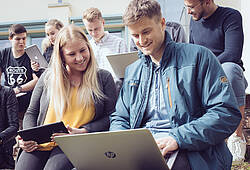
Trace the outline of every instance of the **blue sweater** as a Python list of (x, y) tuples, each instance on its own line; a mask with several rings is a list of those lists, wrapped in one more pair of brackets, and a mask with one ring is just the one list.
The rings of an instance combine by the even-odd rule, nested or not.
[(190, 26), (190, 35), (189, 39), (190, 43), (197, 44), (204, 46), (210, 49), (217, 57), (221, 64), (227, 62), (233, 62), (240, 65), (244, 71), (243, 64), (241, 59), (242, 55), (243, 42), (244, 38), (242, 24), (242, 16), (238, 11), (231, 8), (222, 7), (218, 7), (216, 11), (207, 19), (200, 19), (199, 21), (195, 21), (191, 19)]

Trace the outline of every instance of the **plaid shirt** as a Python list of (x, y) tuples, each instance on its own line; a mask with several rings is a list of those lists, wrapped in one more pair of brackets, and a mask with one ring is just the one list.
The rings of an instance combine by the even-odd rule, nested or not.
[(99, 68), (107, 70), (111, 73), (115, 80), (117, 78), (107, 58), (105, 57), (108, 55), (127, 52), (127, 48), (125, 42), (122, 38), (112, 35), (108, 32), (105, 32), (105, 33), (104, 37), (99, 41), (101, 42), (95, 42), (93, 38), (90, 41), (90, 43), (92, 47), (98, 64)]

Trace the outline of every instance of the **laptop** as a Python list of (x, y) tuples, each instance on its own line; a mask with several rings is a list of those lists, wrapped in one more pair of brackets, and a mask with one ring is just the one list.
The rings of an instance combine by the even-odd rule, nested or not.
[(117, 78), (124, 78), (125, 68), (129, 65), (136, 61), (138, 58), (138, 52), (130, 52), (128, 53), (115, 54), (109, 55), (106, 56), (109, 62), (110, 63), (113, 70), (116, 75)]
[[(154, 139), (149, 130), (145, 129), (135, 129), (131, 130), (118, 131), (106, 132), (102, 132), (70, 135), (58, 136), (55, 137), (55, 141), (73, 164), (77, 170), (134, 170), (169, 170), (170, 168), (166, 162), (159, 149)], [(171, 164), (172, 165), (178, 153), (173, 153), (169, 158), (169, 160), (172, 160)]]
[(30, 46), (29, 46), (25, 48), (25, 51), (31, 60), (32, 61), (39, 63), (40, 68), (47, 68), (48, 66), (48, 64), (46, 60), (40, 51), (37, 45), (35, 44)]

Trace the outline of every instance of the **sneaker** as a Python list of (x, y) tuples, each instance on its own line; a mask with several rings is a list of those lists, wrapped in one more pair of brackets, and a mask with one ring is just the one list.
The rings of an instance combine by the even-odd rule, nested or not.
[(242, 138), (238, 136), (235, 133), (233, 134), (229, 137), (227, 141), (227, 145), (233, 157), (233, 164), (239, 164), (243, 162), (244, 162), (245, 158), (246, 150), (246, 142), (245, 137), (242, 141)]

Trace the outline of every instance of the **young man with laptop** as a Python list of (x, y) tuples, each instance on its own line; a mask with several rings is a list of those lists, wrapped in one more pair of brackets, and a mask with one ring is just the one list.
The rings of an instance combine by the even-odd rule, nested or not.
[(88, 33), (91, 37), (90, 43), (93, 49), (99, 68), (101, 68), (109, 71), (116, 80), (118, 79), (115, 74), (111, 66), (106, 57), (108, 55), (114, 54), (123, 53), (127, 52), (127, 48), (125, 42), (122, 38), (115, 36), (111, 34), (107, 31), (104, 31), (104, 24), (105, 22), (99, 9), (95, 8), (89, 8), (84, 11), (82, 20), (85, 26)]
[(205, 48), (200, 46), (189, 44), (176, 43), (171, 40), (169, 35), (165, 30), (166, 27), (165, 20), (162, 16), (159, 3), (154, 0), (132, 0), (127, 8), (123, 18), (125, 24), (130, 32), (137, 47), (140, 50), (138, 54), (140, 59), (127, 67), (125, 74), (124, 83), (120, 93), (116, 107), (116, 111), (111, 115), (111, 121), (110, 130), (114, 131), (119, 130), (142, 128), (148, 128), (155, 138), (158, 146), (164, 156), (171, 151), (180, 150), (172, 169), (188, 169), (201, 170), (222, 169), (231, 170), (232, 156), (225, 143), (225, 139), (231, 135), (236, 129), (240, 122), (241, 116), (234, 93), (220, 64), (212, 52)]

